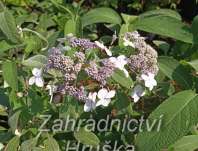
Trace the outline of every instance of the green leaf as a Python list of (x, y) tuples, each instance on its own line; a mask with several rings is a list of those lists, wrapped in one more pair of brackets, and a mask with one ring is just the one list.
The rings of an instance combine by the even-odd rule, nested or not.
[(18, 6), (26, 6), (29, 7), (26, 5), (30, 5), (31, 1), (32, 0), (6, 0), (6, 3)]
[(131, 99), (124, 93), (122, 92), (118, 92), (117, 94), (117, 98), (115, 102), (115, 106), (118, 112), (117, 115), (122, 114), (127, 115), (125, 114), (130, 114), (132, 115), (134, 113), (132, 107), (131, 103)]
[(35, 67), (40, 68), (44, 66), (47, 62), (47, 57), (43, 55), (36, 55), (28, 59), (23, 61), (22, 64), (29, 67)]
[(178, 20), (182, 20), (182, 19), (179, 13), (170, 9), (158, 9), (154, 10), (148, 11), (140, 15), (141, 18), (149, 17), (156, 16), (160, 15), (169, 17), (174, 18)]
[(176, 60), (170, 57), (162, 56), (163, 57), (159, 57), (158, 61), (160, 70), (169, 78), (176, 81), (177, 82), (181, 85), (183, 89), (190, 89), (192, 85), (192, 78), (188, 71)]
[(17, 93), (13, 90), (9, 93), (9, 101), (10, 105), (13, 110), (16, 109), (17, 109), (23, 106), (24, 104), (24, 103), (21, 98), (17, 97)]
[(193, 42), (196, 44), (198, 44), (198, 28), (197, 30), (198, 24), (198, 14), (193, 20), (191, 30), (193, 34)]
[(45, 104), (44, 106), (45, 100), (43, 98), (36, 94), (38, 93), (34, 92), (36, 91), (30, 90), (28, 94), (28, 95), (31, 99), (31, 105), (29, 105), (29, 110), (32, 112), (30, 113), (35, 115), (38, 114), (38, 113), (43, 111), (44, 109)]
[(0, 89), (0, 98), (1, 102), (0, 100), (0, 105), (7, 107), (9, 107), (9, 99), (7, 94), (6, 96), (6, 92), (5, 89)]
[(194, 60), (187, 63), (190, 64), (198, 73), (198, 59), (196, 60)]
[(185, 136), (183, 137), (175, 143), (172, 145), (171, 144), (170, 151), (196, 151), (194, 150), (198, 149), (198, 135), (188, 135), (190, 136)]
[(188, 43), (193, 43), (193, 36), (191, 32), (189, 27), (182, 23), (180, 19), (174, 15), (175, 16), (168, 14), (170, 13), (161, 13), (160, 14), (161, 10), (156, 11), (155, 9), (153, 16), (152, 14), (151, 16), (151, 12), (147, 12), (139, 16), (139, 19), (136, 21), (134, 26), (138, 29), (144, 31), (160, 35), (169, 37)]
[(18, 86), (17, 73), (17, 66), (15, 62), (7, 60), (8, 61), (3, 62), (2, 70), (3, 72), (3, 77), (4, 79), (14, 91), (17, 91), (18, 90)]
[(12, 138), (8, 143), (5, 149), (5, 151), (16, 151), (19, 149), (17, 149), (19, 146), (20, 138), (17, 136), (16, 136)]
[(121, 15), (125, 23), (128, 24), (135, 22), (138, 18), (138, 16), (125, 14), (122, 13)]
[(67, 13), (71, 16), (69, 17), (74, 17), (75, 15), (74, 9), (73, 8), (68, 6), (67, 4), (67, 6), (61, 3), (64, 1), (60, 0), (56, 1), (58, 0), (50, 0), (54, 6), (59, 10), (57, 11), (64, 13), (64, 14)]
[(135, 29), (133, 25), (134, 25), (134, 23), (138, 18), (138, 16), (129, 15), (125, 14), (121, 14), (122, 17), (125, 23), (124, 25), (123, 23), (120, 29), (119, 36), (119, 45), (122, 45), (123, 43), (123, 35), (127, 32), (131, 32), (135, 30), (133, 29)]
[(60, 33), (62, 32), (58, 31), (53, 33), (48, 37), (47, 41), (48, 39), (49, 44), (49, 48), (53, 47), (56, 43), (58, 38), (59, 38)]
[(48, 137), (45, 141), (44, 143), (45, 149), (43, 150), (48, 151), (60, 151), (60, 150), (59, 146), (57, 142), (53, 137), (49, 136)]
[(192, 91), (188, 90), (189, 91), (183, 91), (172, 96), (163, 102), (157, 109), (152, 112), (148, 118), (149, 123), (153, 122), (154, 120), (158, 120), (161, 115), (162, 123), (161, 127), (158, 132), (156, 128), (151, 131), (148, 130), (146, 124), (143, 126), (145, 126), (143, 132), (139, 133), (137, 137), (137, 147), (139, 151), (157, 151), (161, 150), (166, 149), (177, 140), (186, 135), (190, 130), (193, 125), (195, 125), (198, 121), (197, 117), (198, 115), (198, 98), (197, 94)]
[(153, 41), (153, 42), (161, 51), (162, 49), (165, 55), (168, 53), (168, 52), (170, 48), (170, 44), (164, 41), (156, 40)]
[(82, 113), (82, 108), (81, 110), (80, 105), (78, 101), (72, 97), (70, 96), (66, 96), (64, 99), (64, 105), (60, 107), (59, 113), (59, 117), (62, 118), (67, 117), (65, 116), (69, 116), (74, 119), (78, 119), (79, 118), (81, 113)]
[(64, 31), (65, 36), (70, 33), (74, 34), (75, 36), (79, 37), (83, 34), (81, 33), (82, 31), (82, 26), (81, 21), (79, 18), (75, 20), (74, 19), (70, 19), (66, 22), (65, 26)]
[(51, 16), (47, 14), (41, 14), (41, 16), (39, 18), (39, 23), (37, 27), (38, 30), (42, 32), (42, 31), (46, 31), (49, 27), (56, 26), (56, 25)]
[(8, 129), (2, 126), (0, 126), (0, 131), (4, 131)]
[(36, 52), (41, 50), (43, 45), (42, 40), (36, 36), (31, 36), (27, 38), (26, 37), (25, 42), (26, 45), (25, 52), (28, 54), (32, 52)]
[(112, 76), (113, 80), (114, 80), (122, 86), (129, 89), (133, 86), (133, 81), (130, 76), (128, 77), (125, 76), (124, 72), (118, 69), (119, 70), (116, 70)]
[(0, 54), (3, 53), (12, 48), (14, 48), (18, 45), (11, 45), (4, 40), (3, 40), (1, 41), (0, 42)]
[(20, 43), (20, 40), (19, 35), (17, 31), (17, 30), (16, 26), (17, 27), (13, 16), (12, 15), (9, 11), (5, 10), (6, 11), (0, 12), (0, 29), (5, 35), (8, 39), (9, 40), (13, 42), (14, 43)]
[(96, 135), (94, 133), (87, 131), (83, 128), (80, 128), (82, 129), (78, 129), (80, 130), (74, 133), (74, 137), (80, 142), (83, 144), (92, 146), (96, 146), (95, 147), (99, 145), (100, 141)]
[(15, 132), (15, 131), (18, 127), (19, 118), (21, 113), (21, 110), (16, 111), (10, 118), (9, 117), (8, 123), (11, 128), (13, 133)]
[(117, 12), (110, 8), (100, 7), (102, 8), (96, 8), (89, 11), (89, 12), (82, 16), (82, 26), (85, 27), (85, 26), (97, 23), (108, 23), (117, 24), (121, 24), (122, 21), (120, 16), (119, 16)]
[(36, 146), (38, 139), (37, 138), (33, 138), (28, 140), (27, 140), (22, 143), (21, 146), (21, 151), (30, 151)]

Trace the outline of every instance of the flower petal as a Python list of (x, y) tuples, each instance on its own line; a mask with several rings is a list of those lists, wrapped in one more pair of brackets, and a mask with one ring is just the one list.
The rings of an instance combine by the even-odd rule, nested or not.
[(105, 49), (104, 49), (108, 56), (112, 56), (112, 52), (107, 48), (105, 46)]
[(29, 80), (29, 85), (33, 85), (35, 82), (35, 77), (33, 75)]
[(115, 90), (111, 90), (110, 93), (109, 91), (105, 98), (108, 98), (109, 99), (114, 97), (116, 92)]
[(135, 103), (139, 101), (140, 97), (134, 93), (133, 95), (132, 93), (132, 98), (135, 100), (133, 100)]
[(126, 57), (123, 55), (121, 55), (117, 57), (118, 62), (123, 66), (127, 64)]
[(99, 42), (100, 41), (95, 41), (95, 43), (99, 48), (104, 49), (105, 49), (105, 48), (104, 44)]
[(91, 110), (92, 109), (89, 101), (87, 101), (84, 105), (84, 112), (90, 112)]
[(109, 104), (111, 100), (112, 99), (103, 99), (99, 100), (96, 104), (96, 106), (101, 106), (101, 105), (105, 107), (107, 107)]
[(44, 86), (44, 82), (42, 78), (35, 78), (35, 84), (39, 87), (43, 87)]
[(91, 101), (95, 102), (97, 94), (96, 92), (92, 93), (90, 92), (88, 97)]
[(157, 84), (156, 80), (152, 80), (152, 78), (149, 82), (149, 80), (145, 81), (145, 86), (149, 88), (150, 92), (153, 88), (153, 87), (157, 85)]
[(99, 90), (97, 95), (99, 99), (104, 99), (106, 97), (108, 93), (107, 89), (104, 88)]
[(134, 90), (137, 94), (139, 96), (144, 96), (145, 94), (144, 88), (140, 85), (136, 85), (134, 89)]
[(149, 76), (145, 74), (142, 74), (141, 77), (144, 81), (149, 80)]
[(128, 72), (124, 67), (123, 71), (126, 77), (128, 78), (129, 77), (129, 73)]
[(133, 88), (135, 89), (132, 91), (131, 97), (133, 98), (135, 103), (140, 99), (140, 97), (145, 95), (145, 93), (144, 89), (141, 85), (137, 85)]
[(32, 70), (32, 74), (37, 77), (40, 77), (42, 74), (42, 69), (35, 68)]
[(155, 75), (155, 74), (149, 72), (148, 75), (148, 76), (150, 79), (154, 79)]
[(112, 52), (102, 43), (98, 42), (100, 41), (95, 41), (95, 44), (100, 48), (103, 50), (105, 50), (105, 52), (106, 52), (108, 56), (112, 56)]
[(117, 58), (114, 57), (110, 57), (109, 59), (112, 63), (116, 63), (117, 62)]

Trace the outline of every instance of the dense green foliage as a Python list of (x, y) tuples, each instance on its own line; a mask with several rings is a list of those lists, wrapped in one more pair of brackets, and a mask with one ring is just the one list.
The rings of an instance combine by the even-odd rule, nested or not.
[[(0, 4), (0, 110), (0, 150), (11, 151), (19, 150), (24, 151), (51, 151), (66, 150), (66, 144), (70, 142), (74, 143), (80, 141), (80, 151), (84, 145), (92, 145), (96, 151), (97, 146), (103, 147), (108, 144), (112, 148), (115, 146), (114, 142), (124, 146), (130, 145), (135, 146), (135, 150), (140, 151), (159, 151), (163, 150), (174, 151), (192, 151), (198, 148), (198, 95), (198, 15), (190, 22), (183, 19), (178, 8), (180, 1), (176, 0), (164, 1), (146, 1), (133, 0), (132, 2), (126, 1), (122, 2), (118, 0), (71, 1), (55, 0), (2, 0)], [(112, 89), (117, 89), (116, 95), (108, 107), (100, 107), (91, 112), (83, 112), (83, 103), (68, 95), (63, 95), (57, 92), (51, 102), (48, 91), (43, 88), (28, 85), (28, 80), (32, 75), (31, 70), (34, 68), (44, 68), (48, 60), (48, 50), (60, 43), (57, 41), (71, 33), (75, 36), (81, 38), (86, 38), (92, 41), (101, 41), (106, 45), (110, 45), (113, 56), (124, 55), (128, 57), (134, 53), (134, 48), (124, 47), (122, 38), (125, 33), (134, 31), (136, 30), (145, 37), (147, 42), (158, 52), (158, 61), (159, 71), (156, 78), (158, 84), (152, 92), (146, 90), (146, 95), (141, 100), (136, 103), (130, 98), (132, 87), (136, 85), (133, 75), (126, 77), (124, 73), (120, 70), (116, 70), (112, 76), (108, 79)], [(126, 118), (139, 119), (143, 116), (150, 124), (150, 126), (156, 128), (160, 126), (159, 131), (148, 131), (148, 122), (145, 122), (142, 126), (145, 131), (136, 130), (132, 132), (126, 129), (124, 132), (118, 130), (118, 124), (114, 123), (111, 130), (106, 131), (100, 131), (96, 128), (91, 131), (86, 131), (87, 124), (85, 119), (89, 120), (90, 118), (97, 122), (108, 117), (112, 120), (119, 119), (123, 123)], [(42, 115), (52, 115), (44, 128), (60, 127), (60, 123), (56, 123), (56, 119), (62, 119), (64, 122), (68, 116), (78, 121), (82, 119), (84, 120), (79, 129), (73, 130), (70, 126), (67, 130), (61, 131), (50, 131), (40, 132), (39, 128), (44, 122)], [(56, 81), (60, 79), (60, 73), (51, 70), (51, 74), (46, 74), (44, 79)], [(97, 50), (92, 50), (86, 54), (86, 59), (94, 58), (98, 61), (101, 56)], [(93, 90), (98, 84), (86, 79), (88, 84), (85, 89)], [(85, 72), (76, 79), (83, 82)], [(151, 125), (156, 119), (161, 121), (160, 125)], [(72, 49), (67, 55), (72, 56), (77, 49)], [(118, 38), (113, 41), (112, 38), (116, 34)], [(136, 123), (131, 126), (134, 127), (140, 123)], [(68, 45), (64, 40), (63, 45)], [(76, 124), (75, 128), (79, 128)]]

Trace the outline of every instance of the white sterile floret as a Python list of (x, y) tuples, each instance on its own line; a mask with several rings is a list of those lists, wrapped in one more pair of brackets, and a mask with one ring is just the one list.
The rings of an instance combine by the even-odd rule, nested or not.
[(147, 73), (149, 74), (142, 74), (141, 77), (144, 81), (146, 87), (148, 87), (150, 91), (155, 87), (153, 86), (157, 86), (157, 82), (154, 77), (156, 76), (152, 73)]
[(107, 107), (111, 101), (111, 97), (112, 99), (115, 95), (115, 90), (108, 91), (107, 89), (103, 88), (98, 91), (98, 95), (97, 95), (99, 99), (99, 100), (96, 104), (96, 106), (100, 106), (101, 105)]
[(44, 85), (44, 81), (42, 77), (42, 69), (34, 68), (32, 71), (33, 76), (29, 79), (29, 85), (37, 84), (36, 85), (36, 86), (41, 87), (45, 86)]
[(123, 71), (124, 72), (126, 77), (129, 77), (129, 73), (128, 72), (125, 68), (124, 66), (128, 63), (127, 62), (126, 57), (123, 55), (118, 56), (117, 58), (113, 57), (110, 58), (110, 60), (114, 65), (115, 63), (115, 67)]
[(94, 93), (90, 92), (88, 97), (88, 101), (87, 99), (84, 105), (84, 110), (85, 112), (89, 112), (95, 109), (96, 107), (96, 98), (97, 94), (95, 91)]
[(130, 41), (125, 38), (123, 38), (124, 42), (123, 41), (124, 46), (129, 46), (135, 48), (135, 45)]
[(105, 44), (98, 42), (100, 41), (95, 41), (95, 44), (100, 48), (103, 50), (105, 50), (105, 51), (108, 56), (112, 56), (112, 52), (105, 46), (103, 45)]
[(133, 98), (135, 103), (138, 102), (138, 101), (141, 97), (145, 95), (145, 91), (143, 87), (140, 85), (136, 85), (133, 90), (131, 96)]

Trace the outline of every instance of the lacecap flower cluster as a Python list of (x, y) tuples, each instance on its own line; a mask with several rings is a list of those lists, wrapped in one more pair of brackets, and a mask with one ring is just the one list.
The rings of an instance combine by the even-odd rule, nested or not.
[[(146, 43), (145, 38), (141, 36), (137, 31), (125, 33), (122, 38), (124, 46), (135, 50), (135, 54), (132, 54), (129, 58), (124, 55), (114, 56), (110, 49), (102, 43), (98, 41), (93, 42), (88, 39), (78, 38), (70, 34), (65, 38), (59, 39), (60, 44), (56, 47), (54, 47), (49, 50), (48, 61), (46, 65), (43, 69), (34, 68), (32, 71), (33, 76), (29, 80), (29, 86), (34, 84), (39, 87), (45, 87), (49, 90), (50, 100), (51, 103), (53, 99), (53, 94), (60, 93), (65, 95), (69, 95), (84, 103), (84, 111), (87, 112), (94, 110), (97, 106), (108, 106), (112, 98), (114, 98), (116, 94), (116, 90), (112, 83), (108, 83), (108, 79), (113, 75), (116, 69), (121, 70), (127, 78), (132, 75), (135, 75), (136, 79), (135, 86), (131, 88), (131, 97), (134, 102), (137, 102), (140, 98), (146, 94), (146, 88), (151, 92), (157, 84), (155, 77), (158, 73), (157, 58), (158, 56), (156, 50), (148, 44)], [(55, 73), (59, 73), (59, 76), (45, 84), (43, 76), (43, 73), (51, 74), (52, 69)], [(92, 57), (86, 56), (91, 52), (99, 52), (100, 52), (98, 56)]]

